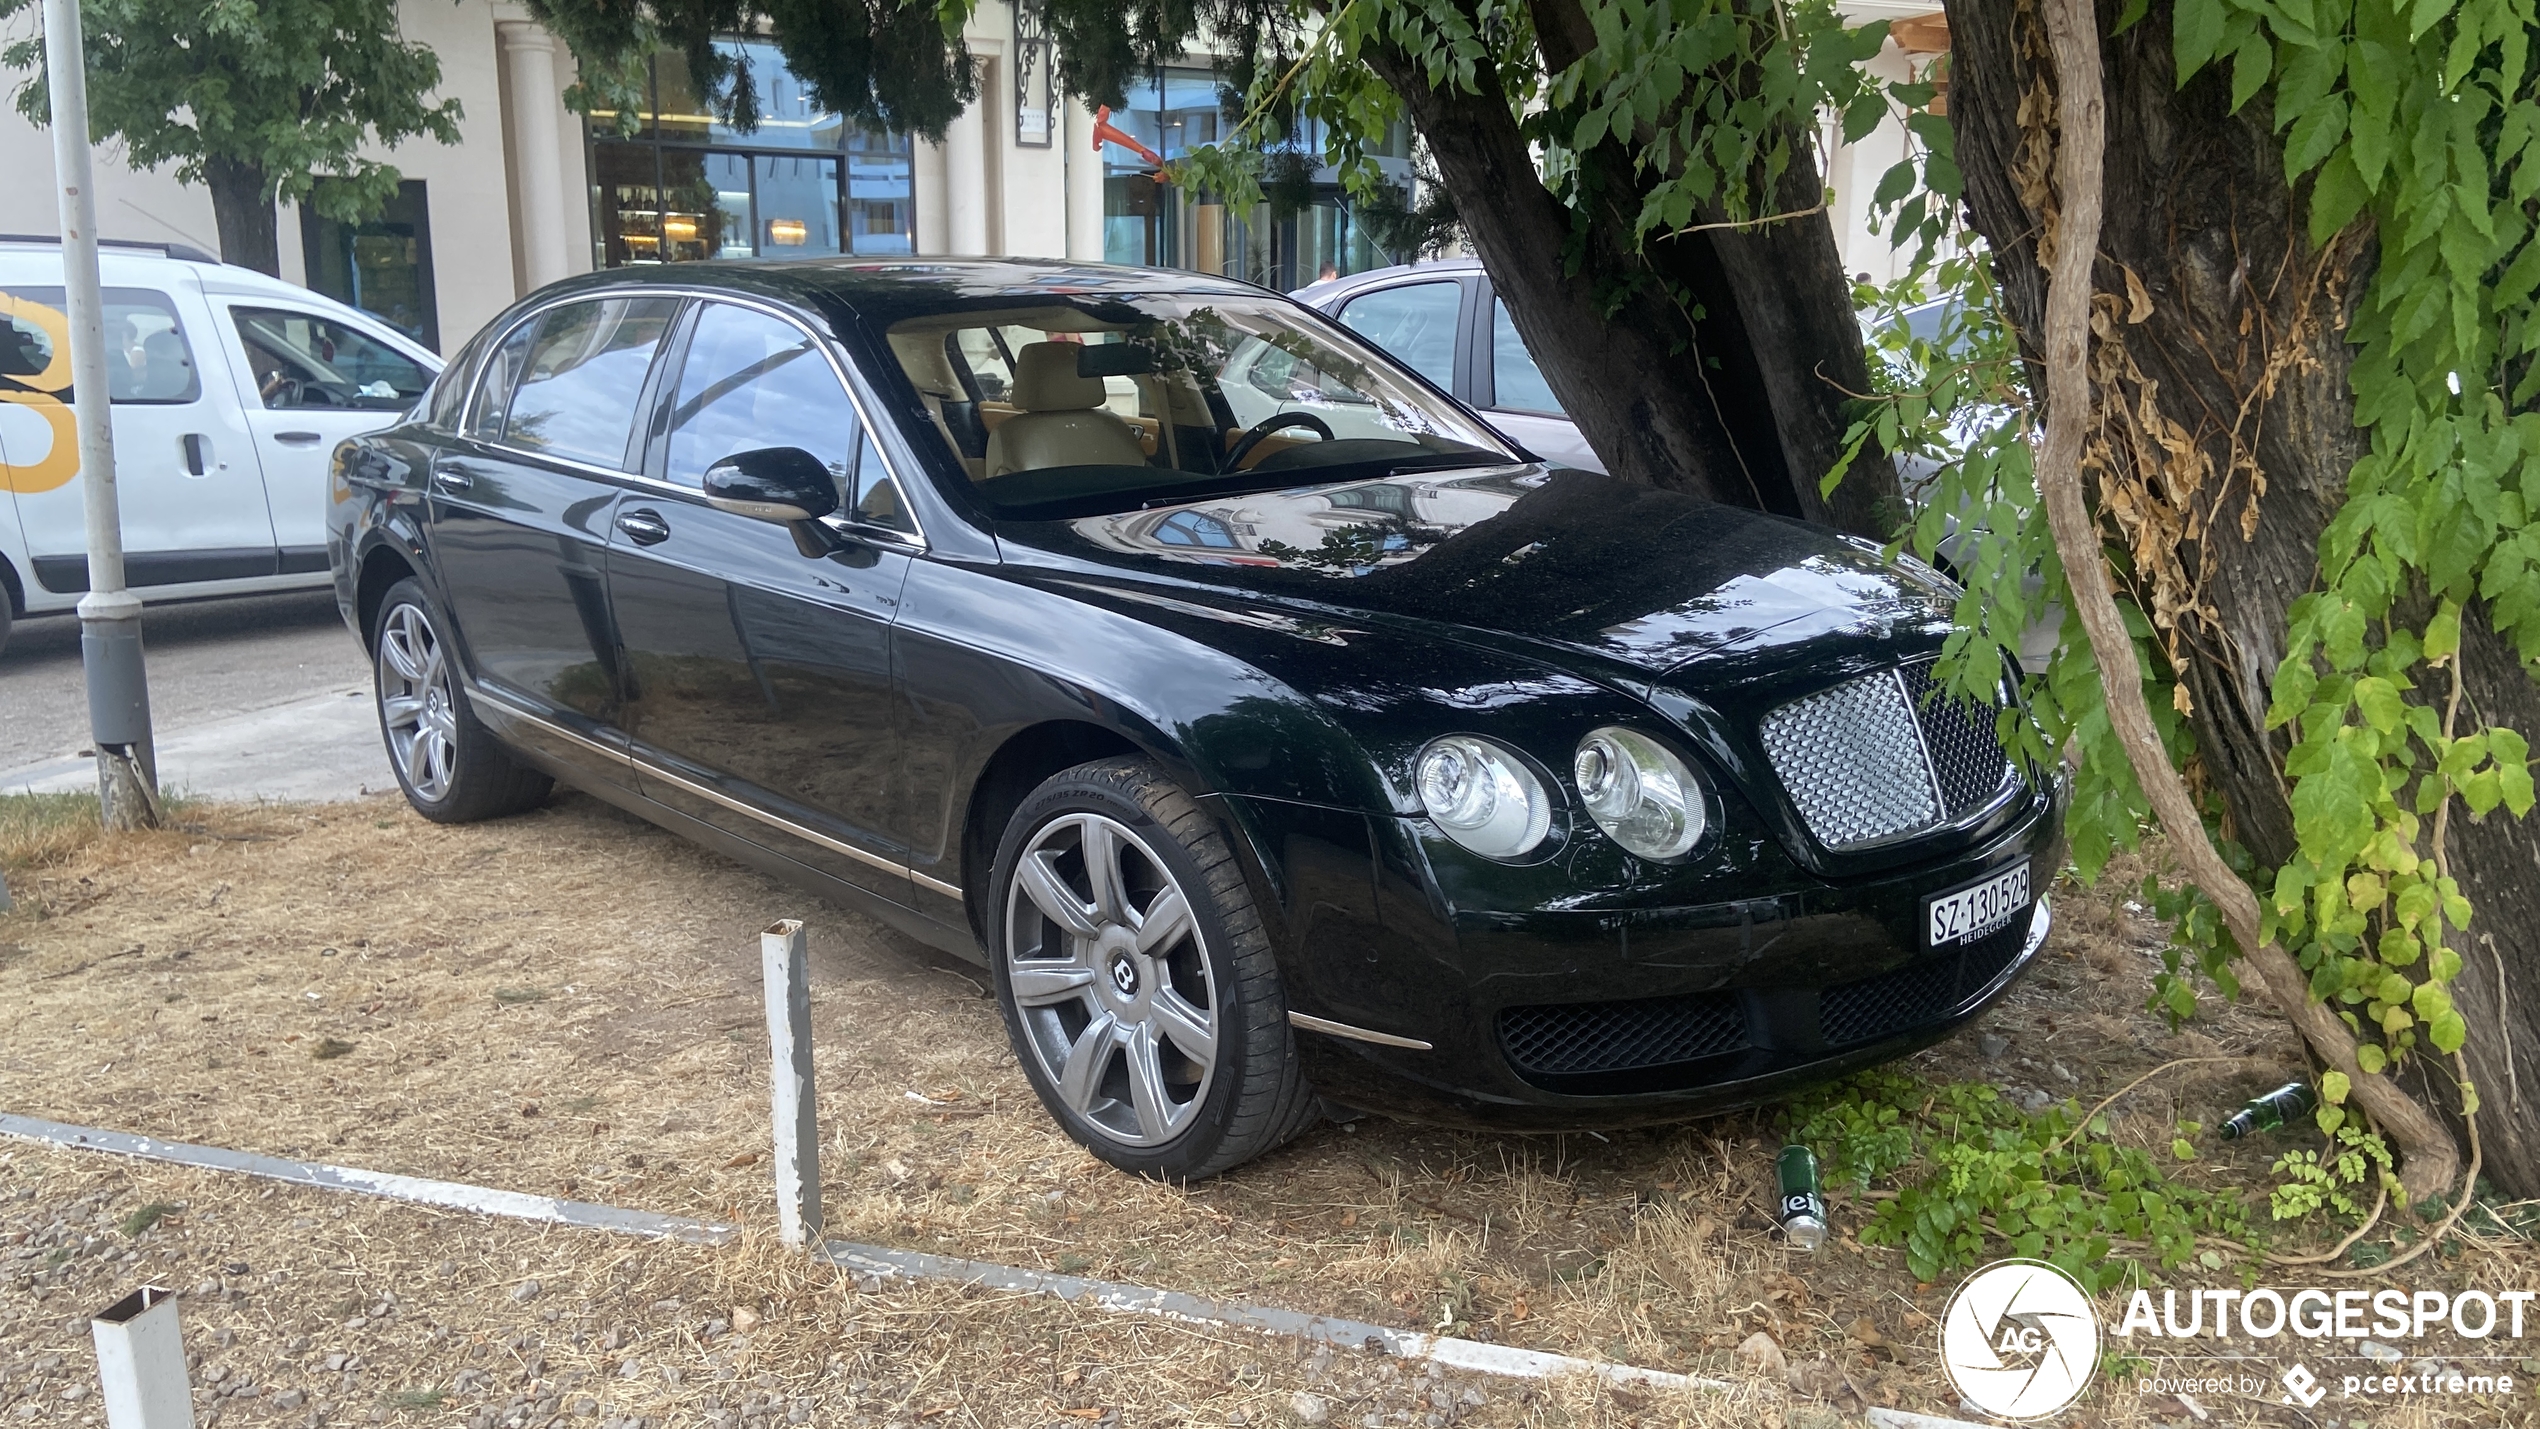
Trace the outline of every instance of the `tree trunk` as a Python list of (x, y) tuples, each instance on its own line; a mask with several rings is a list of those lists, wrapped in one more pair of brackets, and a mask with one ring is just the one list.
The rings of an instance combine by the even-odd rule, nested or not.
[[(2149, 16), (2105, 43), (2106, 220), (2096, 265), (2096, 377), (2105, 396), (2092, 435), (2103, 534), (2129, 548), (2133, 599), (2155, 620), (2191, 700), (2200, 780), (2221, 802), (2224, 832), (2271, 870), (2296, 850), (2281, 760), (2290, 740), (2264, 728), (2272, 678), (2285, 653), (2288, 606), (2316, 584), (2318, 538), (2343, 501), (2348, 471), (2368, 445), (2355, 426), (2344, 328), (2374, 274), (2376, 247), (2362, 225), (2315, 249), (2307, 239), (2307, 192), (2288, 186), (2265, 92), (2231, 115), (2226, 66), (2176, 86), (2167, 3), (2154, 3)], [(1950, 112), (1973, 221), (1993, 249), (2006, 307), (2035, 371), (2046, 279), (2038, 247), (2052, 134), (2021, 128), (2023, 107), (2041, 127), (2051, 118), (2052, 69), (2034, 0), (1946, 0), (1952, 41)], [(2477, 911), (2471, 931), (2452, 934), (2466, 964), (2453, 992), (2472, 1030), (2465, 1053), (2488, 1112), (2479, 1122), (2490, 1175), (2512, 1195), (2540, 1194), (2540, 1120), (2519, 1115), (2511, 1098), (2526, 1069), (2540, 1076), (2540, 993), (2512, 1001), (2510, 1019), (2497, 1021), (2499, 959), (2511, 988), (2540, 973), (2540, 844), (2531, 825), (2498, 813), (2475, 823), (2455, 812), (2449, 844), (2453, 871)], [(2464, 629), (2465, 706), (2485, 721), (2540, 732), (2540, 688), (2474, 614)], [(2101, 0), (2102, 33), (2114, 30), (2121, 3)], [(2439, 1092), (2436, 1109), (2456, 1115), (2456, 1099)]]
[(276, 208), (267, 175), (261, 166), (223, 156), (205, 160), (205, 180), (212, 197), (223, 260), (279, 278), (279, 261)]
[[(1579, 156), (1598, 214), (1583, 228), (1544, 184), (1494, 70), (1479, 63), (1473, 94), (1429, 85), (1422, 64), (1387, 45), (1370, 45), (1365, 53), (1377, 73), (1402, 94), (1495, 287), (1566, 411), (1616, 477), (1885, 538), (1902, 512), (1893, 465), (1873, 450), (1853, 467), (1831, 502), (1817, 488), (1841, 450), (1845, 392), (1867, 390), (1867, 366), (1830, 225), (1821, 213), (1746, 229), (1697, 232), (1634, 249), (1630, 230), (1644, 190), (1620, 144)], [(1547, 64), (1557, 70), (1576, 57), (1559, 35), (1585, 26), (1574, 0), (1543, 0), (1537, 22)], [(1820, 190), (1814, 167), (1802, 160), (1767, 204), (1796, 193), (1813, 206)]]

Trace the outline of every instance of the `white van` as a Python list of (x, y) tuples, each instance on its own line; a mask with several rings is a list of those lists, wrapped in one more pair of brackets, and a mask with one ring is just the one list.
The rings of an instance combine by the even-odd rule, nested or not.
[[(430, 351), (367, 313), (181, 245), (110, 243), (101, 252), (114, 439), (127, 582), (145, 602), (326, 587), (331, 581), (324, 526), (328, 461), (338, 441), (393, 422), (423, 391), (441, 364)], [(0, 647), (15, 617), (72, 610), (87, 587), (84, 500), (74, 422), (60, 245), (51, 239), (0, 237), (0, 597)]]

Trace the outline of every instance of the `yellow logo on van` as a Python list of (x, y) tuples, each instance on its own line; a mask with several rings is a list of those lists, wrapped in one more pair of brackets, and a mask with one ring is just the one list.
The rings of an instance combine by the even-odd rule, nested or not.
[(72, 380), (66, 315), (57, 309), (6, 293), (0, 293), (0, 321), (21, 320), (41, 330), (50, 342), (50, 359), (40, 373), (0, 375), (0, 402), (29, 408), (47, 424), (51, 434), (50, 448), (43, 458), (27, 466), (0, 460), (0, 488), (27, 495), (49, 491), (65, 485), (78, 474), (79, 454), (73, 410), (57, 395), (70, 388)]

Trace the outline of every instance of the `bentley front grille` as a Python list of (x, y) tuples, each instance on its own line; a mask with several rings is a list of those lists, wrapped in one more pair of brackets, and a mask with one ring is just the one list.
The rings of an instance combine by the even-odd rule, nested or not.
[(1883, 844), (1965, 818), (1991, 804), (2017, 775), (1987, 715), (1941, 695), (1928, 660), (1859, 677), (1784, 704), (1764, 716), (1759, 731), (1767, 756), (1811, 834), (1827, 849), (1840, 852)]

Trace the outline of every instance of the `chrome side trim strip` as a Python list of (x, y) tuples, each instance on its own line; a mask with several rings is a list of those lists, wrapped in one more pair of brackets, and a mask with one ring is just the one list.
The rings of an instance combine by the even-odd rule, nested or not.
[(548, 733), (606, 758), (614, 765), (631, 768), (632, 760), (627, 750), (605, 745), (556, 722), (531, 712), (500, 692), (471, 684), (468, 689), (469, 699), (498, 707), (505, 716), (534, 726), (543, 733)]
[(670, 771), (655, 760), (640, 759), (633, 761), (638, 775), (659, 778), (685, 791), (771, 827), (886, 872), (904, 875), (932, 890), (956, 898), (962, 897), (960, 888), (919, 873), (898, 862), (834, 838)]
[(1288, 1020), (1295, 1027), (1328, 1035), (1384, 1046), (1421, 1051), (1433, 1050), (1433, 1044), (1426, 1041), (1382, 1033), (1316, 1017), (1290, 1010)]
[(887, 872), (906, 875), (919, 886), (958, 900), (964, 896), (961, 887), (916, 871), (900, 863), (826, 835), (677, 774), (653, 760), (634, 758), (630, 753), (609, 748), (524, 709), (501, 695), (471, 688), (471, 695), (499, 706), (504, 713), (631, 768), (636, 775), (656, 777), (694, 795), (793, 836)]

